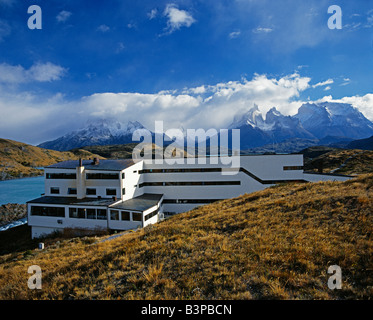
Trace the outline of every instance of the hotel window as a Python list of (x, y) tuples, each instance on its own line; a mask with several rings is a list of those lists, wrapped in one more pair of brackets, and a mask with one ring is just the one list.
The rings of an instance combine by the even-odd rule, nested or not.
[(65, 217), (65, 209), (62, 207), (48, 207), (36, 206), (32, 206), (31, 209), (31, 215), (34, 216), (44, 216), (61, 217)]
[(86, 214), (86, 209), (82, 208), (69, 208), (69, 217), (72, 218), (85, 219), (86, 217), (85, 212)]
[(102, 220), (106, 220), (107, 218), (107, 210), (103, 209), (97, 209), (97, 219)]
[(125, 173), (123, 171), (122, 175), (122, 179), (125, 179)]
[(68, 188), (68, 194), (71, 195), (76, 195), (77, 193), (77, 189), (75, 188)]
[(305, 168), (302, 166), (285, 166), (284, 165), (283, 170), (302, 170)]
[(69, 217), (72, 218), (77, 218), (77, 208), (69, 208)]
[(119, 178), (119, 175), (116, 173), (87, 173), (86, 175), (86, 179), (91, 180), (89, 179), (100, 180), (114, 180)]
[(116, 189), (106, 189), (106, 195), (109, 196), (116, 196)]
[(110, 219), (113, 220), (119, 220), (119, 211), (117, 210), (110, 210)]
[(87, 219), (96, 219), (96, 209), (87, 209)]
[(121, 220), (124, 221), (130, 221), (130, 212), (126, 211), (121, 211)]
[(60, 189), (57, 187), (51, 187), (50, 189), (50, 193), (53, 194), (59, 194), (60, 193)]
[(122, 191), (122, 195), (125, 195), (125, 188), (123, 188)]
[(84, 208), (78, 208), (78, 211), (77, 218), (84, 219), (86, 218), (86, 209)]
[(46, 173), (46, 179), (76, 179), (76, 174), (74, 173)]
[(86, 194), (89, 195), (96, 195), (96, 189), (94, 188), (87, 188), (86, 190)]
[(142, 221), (142, 213), (140, 213), (132, 212), (132, 220), (135, 221)]

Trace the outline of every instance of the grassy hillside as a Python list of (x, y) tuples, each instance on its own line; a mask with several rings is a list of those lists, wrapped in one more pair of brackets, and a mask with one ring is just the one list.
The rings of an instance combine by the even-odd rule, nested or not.
[[(15, 230), (2, 237), (13, 237), (9, 244), (0, 238), (0, 299), (211, 299), (367, 299), (373, 297), (373, 173), (345, 182), (327, 182), (285, 185), (281, 185), (258, 192), (200, 207), (188, 212), (177, 215), (156, 225), (104, 242), (97, 241), (104, 238), (90, 237), (69, 239), (46, 239), (46, 249), (42, 251), (35, 249), (35, 241), (27, 240), (30, 234), (24, 228), (20, 236), (14, 236)], [(28, 290), (27, 285), (27, 268), (34, 264), (39, 265), (43, 271), (42, 290)], [(342, 290), (328, 290), (328, 266), (338, 264), (342, 270)], [(9, 246), (19, 247), (15, 253)]]
[(49, 165), (61, 161), (77, 159), (81, 157), (86, 159), (96, 157), (103, 157), (95, 155), (88, 151), (79, 149), (72, 152), (60, 152), (52, 150), (48, 150), (12, 140), (0, 139), (0, 180), (40, 175), (44, 172), (36, 168)]
[(350, 174), (352, 175), (368, 173), (373, 173), (373, 151), (354, 149), (338, 149), (323, 147), (311, 147), (300, 152), (305, 155), (304, 156), (305, 171), (317, 171), (321, 164), (323, 168), (323, 172), (328, 173), (332, 172), (340, 174)]

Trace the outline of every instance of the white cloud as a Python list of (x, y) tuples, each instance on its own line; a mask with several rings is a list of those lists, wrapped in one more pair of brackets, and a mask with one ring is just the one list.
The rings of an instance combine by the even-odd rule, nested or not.
[(114, 117), (123, 121), (134, 120), (140, 121), (151, 130), (154, 126), (154, 120), (163, 120), (166, 128), (182, 127), (187, 128), (220, 128), (227, 127), (232, 121), (235, 114), (248, 109), (255, 103), (259, 105), (261, 111), (265, 112), (274, 107), (286, 114), (295, 114), (302, 102), (291, 101), (309, 87), (310, 78), (302, 77), (297, 74), (293, 74), (279, 79), (269, 78), (264, 75), (255, 75), (253, 80), (231, 81), (214, 85), (204, 85), (194, 88), (186, 88), (180, 93), (176, 91), (163, 91), (153, 94), (127, 93), (104, 93), (96, 94), (83, 98), (79, 104), (81, 110), (87, 110), (90, 117)]
[(339, 85), (341, 86), (345, 86), (351, 83), (351, 79), (347, 78), (344, 78), (343, 81), (344, 82)]
[(67, 69), (49, 62), (45, 63), (39, 63), (41, 62), (33, 64), (28, 70), (24, 68), (20, 65), (14, 66), (4, 63), (0, 64), (0, 83), (15, 84), (26, 83), (32, 81), (44, 82), (48, 82), (58, 80), (66, 74)]
[(254, 34), (255, 33), (259, 34), (262, 33), (262, 34), (265, 33), (263, 34), (269, 33), (273, 31), (273, 28), (259, 27), (256, 28), (252, 30)]
[[(98, 93), (68, 102), (60, 93), (48, 99), (42, 99), (27, 92), (19, 92), (11, 93), (4, 90), (0, 87), (0, 114), (9, 114), (9, 117), (0, 117), (0, 136), (33, 143), (38, 143), (55, 138), (84, 125), (87, 120), (101, 118), (114, 118), (123, 122), (138, 120), (150, 130), (154, 130), (154, 120), (164, 120), (164, 130), (172, 128), (227, 128), (231, 123), (235, 115), (246, 111), (252, 107), (254, 103), (258, 105), (261, 112), (266, 113), (270, 108), (275, 107), (282, 113), (286, 115), (293, 115), (304, 102), (299, 95), (306, 90), (313, 89), (310, 78), (295, 73), (281, 77), (271, 77), (255, 74), (251, 80), (231, 81), (180, 90), (166, 90), (151, 94), (122, 92), (116, 93), (112, 92)], [(357, 107), (367, 117), (373, 121), (373, 93), (364, 96), (346, 97), (335, 101), (349, 103)], [(2, 80), (3, 71), (11, 72), (14, 77), (13, 82), (17, 83), (24, 78), (25, 71), (41, 80), (52, 79), (53, 73), (48, 77), (40, 77), (20, 66), (10, 66), (2, 64), (0, 68), (0, 84)], [(333, 100), (331, 96), (323, 98)]]
[(104, 24), (100, 25), (98, 28), (97, 26), (97, 31), (103, 32), (104, 33), (109, 31), (110, 29), (110, 27)]
[(366, 23), (364, 27), (369, 28), (373, 27), (373, 8), (371, 11), (370, 9), (367, 13), (367, 19)]
[(3, 20), (0, 19), (0, 42), (2, 42), (5, 37), (9, 36), (11, 32), (11, 28), (7, 22)]
[(166, 29), (168, 33), (171, 33), (181, 28), (182, 27), (190, 27), (193, 23), (197, 22), (196, 21), (188, 11), (178, 9), (176, 5), (174, 4), (168, 4), (164, 10), (164, 14), (167, 18), (168, 19), (167, 23), (167, 27)]
[(369, 93), (363, 96), (358, 96), (344, 97), (340, 99), (334, 99), (331, 95), (323, 97), (322, 99), (318, 100), (319, 101), (337, 102), (350, 104), (357, 108), (363, 115), (371, 121), (373, 121), (373, 93)]
[(333, 84), (334, 82), (334, 80), (333, 79), (329, 79), (323, 82), (316, 83), (316, 84), (312, 86), (314, 88), (322, 86), (327, 86), (325, 85)]
[(232, 39), (239, 37), (241, 33), (242, 32), (238, 30), (238, 31), (231, 32), (229, 35), (229, 38)]
[(324, 91), (328, 91), (332, 89), (330, 88), (332, 87), (328, 86), (324, 88)]
[(123, 42), (119, 42), (117, 45), (117, 47), (115, 51), (116, 55), (117, 54), (121, 52), (125, 49), (125, 46)]
[(12, 4), (16, 1), (14, 0), (0, 0), (0, 5), (9, 6), (14, 5)]
[(60, 12), (56, 17), (57, 21), (60, 22), (64, 22), (68, 20), (72, 14), (71, 12), (63, 10), (63, 11)]
[(157, 15), (158, 13), (157, 9), (153, 9), (147, 14), (149, 18), (149, 20), (150, 20), (154, 19)]

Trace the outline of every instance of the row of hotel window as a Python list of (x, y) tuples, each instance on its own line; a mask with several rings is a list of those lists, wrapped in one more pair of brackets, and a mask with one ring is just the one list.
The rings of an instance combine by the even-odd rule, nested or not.
[(216, 185), (220, 186), (227, 185), (239, 185), (242, 183), (239, 181), (189, 181), (187, 182), (145, 182), (138, 185), (139, 187), (140, 188), (148, 186), (211, 186)]
[[(117, 194), (117, 190), (112, 188), (107, 188), (106, 191), (106, 195), (109, 196), (116, 196)], [(96, 188), (86, 188), (86, 195), (96, 195)], [(53, 194), (60, 194), (60, 188), (58, 187), (51, 187), (50, 189), (50, 193)], [(76, 195), (77, 193), (77, 189), (75, 188), (68, 188), (67, 194), (72, 195)], [(122, 193), (124, 196), (125, 192), (125, 188), (122, 189)]]
[[(86, 179), (89, 180), (115, 180), (119, 179), (119, 174), (117, 173), (87, 173), (86, 175)], [(46, 179), (75, 179), (77, 178), (76, 173), (46, 173)], [(125, 179), (125, 173), (121, 174), (122, 179)]]
[[(187, 173), (206, 172), (221, 172), (224, 170), (231, 169), (229, 168), (191, 168), (187, 169), (180, 168), (176, 169), (147, 169), (139, 170), (138, 172), (139, 174), (154, 173), (184, 173), (189, 172)], [(285, 166), (284, 165), (283, 170), (303, 170), (304, 166)]]
[[(107, 209), (83, 208), (69, 208), (69, 218), (88, 219), (107, 220)], [(53, 207), (35, 206), (31, 206), (31, 216), (42, 216), (61, 217), (65, 217), (65, 207)], [(110, 220), (131, 221), (142, 221), (142, 213), (138, 212), (132, 212), (126, 211), (116, 210), (110, 209)], [(158, 209), (144, 216), (145, 221), (146, 221), (154, 216), (158, 213)]]

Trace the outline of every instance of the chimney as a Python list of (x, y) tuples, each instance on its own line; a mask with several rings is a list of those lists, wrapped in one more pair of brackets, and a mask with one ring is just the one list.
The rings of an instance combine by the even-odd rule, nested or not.
[(82, 167), (83, 166), (83, 162), (81, 158), (79, 158), (79, 167)]

